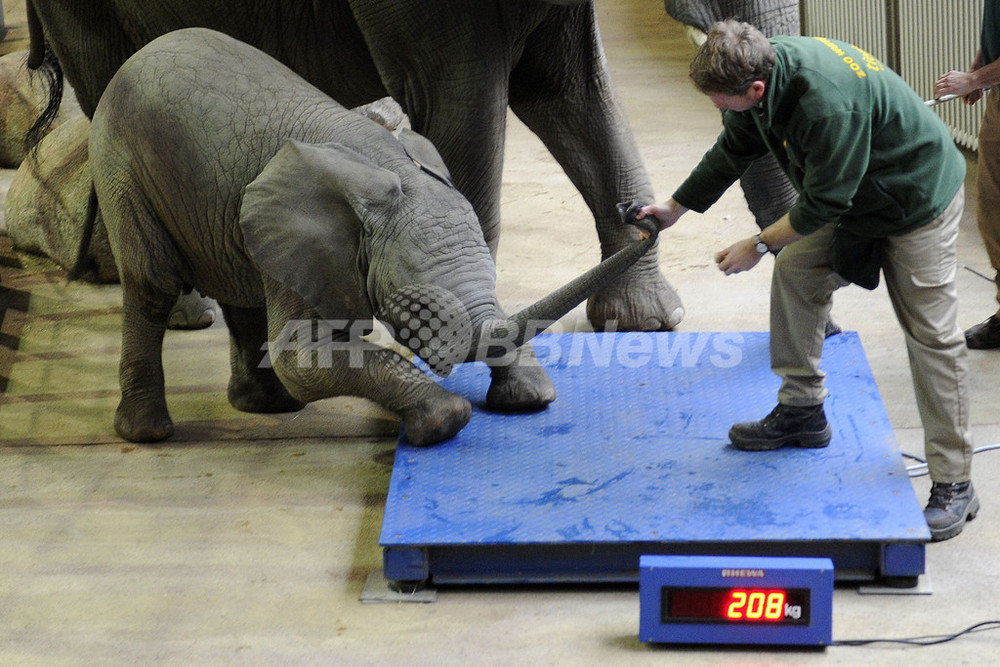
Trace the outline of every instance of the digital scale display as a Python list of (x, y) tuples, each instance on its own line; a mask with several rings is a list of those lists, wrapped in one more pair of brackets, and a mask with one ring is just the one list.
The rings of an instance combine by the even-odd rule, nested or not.
[(797, 558), (718, 556), (642, 556), (640, 560), (640, 637), (642, 641), (669, 643), (763, 644), (824, 646), (831, 642), (832, 624), (833, 565), (829, 558)]
[(809, 625), (809, 589), (751, 588), (712, 588), (662, 587), (661, 621), (668, 622), (795, 624)]

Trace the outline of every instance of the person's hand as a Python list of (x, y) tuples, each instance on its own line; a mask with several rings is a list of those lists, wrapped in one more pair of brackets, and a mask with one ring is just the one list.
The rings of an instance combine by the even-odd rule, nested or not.
[(758, 264), (763, 255), (757, 251), (755, 238), (740, 241), (717, 253), (715, 259), (719, 269), (727, 275), (731, 275), (749, 270)]
[(949, 95), (963, 96), (966, 103), (972, 105), (982, 97), (984, 86), (978, 71), (982, 66), (982, 54), (980, 49), (966, 73), (953, 70), (946, 73), (939, 78), (935, 85), (934, 95), (936, 99)]
[[(672, 199), (668, 199), (667, 201), (660, 204), (653, 204), (642, 207), (636, 214), (636, 219), (642, 219), (648, 216), (653, 216), (657, 221), (658, 226), (661, 231), (670, 227), (675, 224), (681, 215), (688, 211), (687, 207), (682, 206)], [(645, 239), (649, 237), (649, 233), (644, 231), (640, 230), (640, 238)]]
[(949, 95), (962, 96), (966, 104), (973, 104), (981, 98), (983, 93), (982, 88), (978, 86), (975, 76), (972, 72), (963, 72), (952, 70), (941, 76), (935, 84), (934, 95), (936, 99)]

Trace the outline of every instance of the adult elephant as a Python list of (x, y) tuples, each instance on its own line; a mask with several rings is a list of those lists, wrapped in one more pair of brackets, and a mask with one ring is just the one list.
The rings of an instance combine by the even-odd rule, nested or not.
[[(472, 203), (492, 254), (496, 253), (500, 227), (500, 191), (507, 108), (511, 109), (544, 143), (563, 168), (594, 214), (603, 257), (608, 257), (638, 237), (634, 228), (621, 226), (616, 204), (625, 201), (653, 201), (653, 191), (607, 69), (594, 4), (577, 0), (330, 0), (322, 3), (311, 0), (163, 0), (153, 3), (130, 0), (28, 0), (32, 54), (29, 65), (41, 66), (46, 43), (54, 52), (87, 115), (91, 114), (113, 74), (129, 56), (157, 36), (184, 27), (208, 27), (224, 32), (273, 56), (345, 106), (354, 107), (390, 94), (406, 110), (413, 128), (433, 142), (453, 175), (456, 186)], [(674, 328), (685, 314), (679, 297), (660, 272), (654, 248), (619, 279), (588, 301), (588, 319), (598, 329), (656, 330)]]
[[(800, 20), (798, 0), (665, 0), (665, 9), (672, 18), (694, 29), (703, 39), (713, 23), (731, 18), (752, 24), (768, 37), (800, 34)], [(773, 156), (769, 154), (754, 162), (741, 179), (741, 184), (748, 206), (761, 230), (776, 221), (791, 209), (797, 199), (797, 193)]]

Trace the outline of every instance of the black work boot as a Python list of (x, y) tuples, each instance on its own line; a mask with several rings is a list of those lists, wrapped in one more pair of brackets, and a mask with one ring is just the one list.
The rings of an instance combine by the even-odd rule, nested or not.
[(924, 511), (924, 516), (930, 530), (933, 541), (946, 540), (957, 535), (962, 531), (967, 520), (973, 520), (980, 509), (980, 503), (971, 482), (957, 483), (940, 483), (936, 482), (932, 484), (930, 499)]
[(779, 404), (761, 421), (736, 423), (729, 431), (729, 436), (733, 446), (740, 450), (755, 451), (773, 450), (785, 446), (796, 446), (806, 448), (822, 448), (828, 445), (832, 436), (832, 430), (827, 421), (822, 403), (815, 406), (799, 407)]
[(965, 337), (968, 349), (995, 349), (1000, 348), (1000, 318), (996, 315), (992, 315), (985, 321), (971, 327), (965, 331)]

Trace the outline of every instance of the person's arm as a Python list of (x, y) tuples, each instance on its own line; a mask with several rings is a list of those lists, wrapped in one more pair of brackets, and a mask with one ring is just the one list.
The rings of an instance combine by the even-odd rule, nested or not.
[[(761, 232), (761, 240), (773, 251), (784, 247), (827, 224), (834, 222), (849, 209), (870, 161), (870, 118), (854, 111), (833, 113), (825, 117), (797, 121), (790, 131), (786, 147), (803, 166), (802, 184), (797, 204), (784, 216)], [(756, 236), (739, 241), (716, 254), (718, 268), (727, 275), (743, 272), (756, 266), (763, 255), (756, 249)]]
[[(677, 189), (672, 197), (660, 204), (653, 204), (643, 207), (636, 215), (637, 220), (652, 214), (657, 220), (661, 231), (675, 224), (679, 217), (690, 210), (703, 213), (737, 180), (754, 160), (768, 152), (750, 114), (726, 112), (723, 116), (724, 128), (717, 140), (684, 182)], [(640, 232), (643, 239), (649, 234)]]
[(1000, 59), (996, 60), (985, 66), (980, 66), (981, 60), (981, 53), (980, 51), (968, 72), (950, 71), (942, 75), (935, 84), (934, 95), (936, 99), (948, 95), (956, 95), (964, 97), (967, 103), (972, 104), (981, 98), (983, 89), (1000, 84)]
[(723, 115), (723, 129), (715, 143), (706, 153), (689, 175), (672, 194), (671, 199), (686, 209), (702, 213), (712, 206), (732, 184), (736, 182), (755, 160), (767, 153), (768, 149), (756, 125), (751, 112), (740, 112), (726, 111)]
[[(757, 265), (763, 255), (756, 249), (757, 235), (740, 241), (717, 253), (715, 259), (719, 269), (728, 275), (746, 271)], [(767, 245), (769, 251), (776, 251), (804, 237), (792, 228), (788, 214), (766, 228), (759, 234), (760, 240)]]

